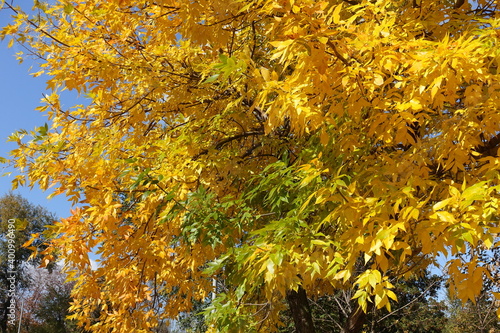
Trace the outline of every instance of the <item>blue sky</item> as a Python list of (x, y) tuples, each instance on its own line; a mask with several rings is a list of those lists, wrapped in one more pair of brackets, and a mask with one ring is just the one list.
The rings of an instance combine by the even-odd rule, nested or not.
[[(45, 91), (45, 77), (35, 78), (29, 75), (31, 65), (36, 68), (36, 63), (28, 58), (20, 65), (14, 54), (22, 49), (18, 46), (7, 48), (8, 40), (0, 41), (0, 156), (8, 158), (9, 151), (16, 148), (16, 144), (6, 142), (7, 137), (17, 130), (22, 129), (31, 130), (47, 122), (47, 116), (35, 110), (36, 107), (42, 105), (41, 101), (42, 95)], [(59, 217), (65, 217), (69, 216), (71, 205), (63, 196), (58, 196), (52, 199), (46, 199), (50, 192), (43, 192), (37, 189), (20, 188), (13, 192), (20, 194), (33, 203), (45, 207)], [(11, 191), (11, 183), (12, 177), (0, 177), (0, 196)], [(8, 11), (0, 9), (0, 27), (5, 26), (10, 19)], [(13, 171), (0, 168), (0, 175), (7, 171)], [(66, 102), (71, 103), (71, 99)]]

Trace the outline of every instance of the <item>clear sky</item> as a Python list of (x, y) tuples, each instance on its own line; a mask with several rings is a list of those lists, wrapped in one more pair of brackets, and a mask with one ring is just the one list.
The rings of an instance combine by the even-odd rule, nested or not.
[[(37, 66), (34, 61), (27, 59), (20, 65), (14, 54), (22, 49), (15, 45), (11, 48), (7, 48), (8, 40), (0, 41), (0, 157), (8, 158), (9, 151), (16, 148), (16, 144), (6, 142), (7, 137), (17, 130), (22, 129), (31, 130), (48, 122), (46, 116), (35, 110), (36, 107), (42, 105), (41, 101), (42, 95), (45, 91), (45, 77), (35, 78), (29, 75), (31, 66)], [(62, 195), (49, 200), (46, 198), (50, 194), (36, 189), (21, 188), (13, 192), (20, 194), (34, 204), (43, 206), (60, 217), (65, 217), (69, 216), (71, 205)], [(11, 191), (11, 183), (12, 177), (0, 177), (0, 196)], [(7, 10), (0, 10), (0, 27), (5, 26), (11, 17)], [(0, 175), (7, 171), (12, 171), (0, 168)]]

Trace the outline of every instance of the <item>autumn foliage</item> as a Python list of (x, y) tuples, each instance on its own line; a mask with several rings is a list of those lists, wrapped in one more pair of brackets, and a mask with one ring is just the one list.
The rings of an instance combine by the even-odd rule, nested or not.
[[(417, 275), (444, 254), (451, 286), (462, 300), (475, 299), (490, 268), (477, 255), (499, 244), (500, 98), (500, 18), (497, 1), (341, 0), (320, 1), (304, 0), (204, 0), (198, 1), (60, 0), (51, 5), (36, 2), (33, 15), (7, 3), (3, 6), (13, 12), (13, 22), (1, 30), (1, 36), (23, 44), (41, 61), (37, 75), (47, 75), (47, 85), (53, 92), (39, 110), (49, 115), (51, 123), (31, 133), (17, 133), (11, 137), (20, 147), (11, 153), (11, 162), (24, 172), (13, 184), (29, 184), (66, 196), (79, 207), (58, 224), (58, 235), (51, 244), (64, 258), (70, 278), (75, 280), (73, 317), (95, 332), (149, 332), (158, 321), (190, 310), (193, 300), (202, 300), (218, 292), (206, 314), (211, 331), (273, 331), (279, 323), (279, 315), (291, 293), (305, 291), (310, 298), (329, 294), (340, 289), (352, 289), (361, 309), (388, 307), (396, 300), (392, 281)], [(61, 106), (59, 96), (70, 89), (85, 97), (83, 105)], [(100, 267), (92, 271), (88, 254), (93, 249), (100, 257)]]

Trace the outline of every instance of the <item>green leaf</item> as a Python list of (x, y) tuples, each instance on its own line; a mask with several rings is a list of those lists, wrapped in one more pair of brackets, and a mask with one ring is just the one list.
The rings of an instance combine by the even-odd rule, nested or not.
[(216, 81), (220, 75), (221, 74), (215, 74), (211, 76), (204, 81), (203, 84), (208, 83), (210, 83)]
[(479, 200), (485, 200), (485, 196), (486, 192), (485, 186), (486, 182), (483, 181), (475, 184), (465, 189), (461, 195), (462, 201), (460, 204), (460, 209), (464, 209), (471, 205), (474, 201)]
[(220, 61), (224, 64), (227, 64), (228, 58), (226, 55), (222, 54), (220, 54), (219, 57)]
[(64, 8), (64, 12), (67, 14), (71, 14), (74, 10), (74, 8), (72, 4), (68, 3)]
[(41, 136), (46, 136), (48, 131), (48, 125), (46, 122), (44, 125), (38, 128), (38, 132), (40, 135)]

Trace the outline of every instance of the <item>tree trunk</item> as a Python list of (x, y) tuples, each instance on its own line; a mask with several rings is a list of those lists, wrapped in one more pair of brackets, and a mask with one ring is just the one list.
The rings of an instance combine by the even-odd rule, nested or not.
[(7, 331), (8, 314), (8, 310), (7, 308), (10, 301), (10, 297), (7, 297), (6, 303), (5, 301), (3, 304), (2, 311), (2, 317), (0, 321), (0, 328), (2, 333), (6, 333)]
[[(356, 305), (354, 309), (349, 315), (349, 316), (346, 321), (342, 330), (342, 333), (357, 333), (361, 332), (362, 329), (366, 319), (366, 314), (359, 305), (359, 304), (356, 303)], [(367, 306), (370, 308), (370, 305)], [(366, 310), (369, 311), (370, 309)]]
[(315, 333), (315, 330), (311, 312), (306, 292), (300, 285), (297, 291), (291, 290), (287, 291), (286, 296), (287, 301), (294, 321), (295, 327), (297, 333)]

